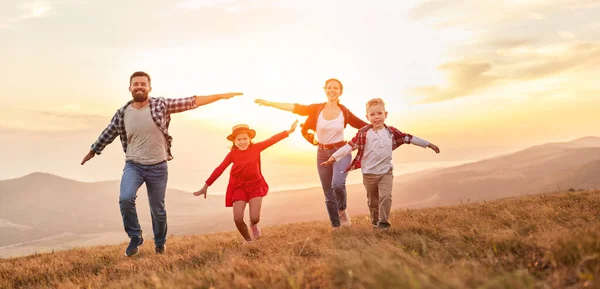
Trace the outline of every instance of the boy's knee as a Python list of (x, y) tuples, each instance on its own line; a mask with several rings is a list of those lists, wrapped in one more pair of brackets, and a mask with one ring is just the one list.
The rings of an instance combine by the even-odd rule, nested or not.
[(392, 198), (391, 194), (387, 195), (380, 195), (379, 198), (379, 202), (391, 202)]
[(260, 217), (255, 217), (257, 218), (251, 218), (250, 220), (252, 225), (253, 224), (258, 224), (260, 221)]

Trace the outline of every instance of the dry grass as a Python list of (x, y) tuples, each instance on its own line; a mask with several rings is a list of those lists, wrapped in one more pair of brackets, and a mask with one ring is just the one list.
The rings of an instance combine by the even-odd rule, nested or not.
[(250, 245), (242, 245), (237, 233), (229, 233), (169, 238), (166, 255), (154, 255), (152, 240), (147, 240), (137, 256), (129, 258), (123, 256), (125, 245), (88, 248), (0, 260), (0, 288), (38, 287), (43, 288), (600, 288), (600, 192), (575, 192), (571, 193), (528, 197), (477, 204), (409, 211), (395, 211), (392, 215), (392, 229), (388, 232), (374, 232), (365, 216), (354, 217), (352, 228), (331, 232), (326, 222), (306, 223), (263, 228), (264, 238)]

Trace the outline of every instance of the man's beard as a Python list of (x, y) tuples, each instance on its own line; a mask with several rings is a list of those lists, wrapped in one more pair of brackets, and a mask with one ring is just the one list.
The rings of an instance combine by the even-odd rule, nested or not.
[[(143, 102), (147, 100), (148, 98), (148, 93), (143, 90), (134, 90), (132, 93), (132, 95), (135, 103), (136, 102)], [(141, 93), (143, 94), (138, 94), (139, 91), (143, 92)]]

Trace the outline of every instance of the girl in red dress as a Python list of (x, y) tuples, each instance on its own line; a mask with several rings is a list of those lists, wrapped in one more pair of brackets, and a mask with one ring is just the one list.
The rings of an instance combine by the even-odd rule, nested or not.
[(243, 124), (236, 125), (232, 129), (232, 133), (226, 138), (234, 143), (232, 148), (223, 161), (213, 172), (206, 182), (202, 189), (194, 193), (195, 196), (203, 195), (206, 197), (208, 187), (213, 184), (229, 165), (233, 163), (230, 173), (230, 177), (225, 198), (226, 207), (233, 207), (234, 222), (238, 230), (245, 240), (245, 242), (251, 242), (252, 240), (246, 224), (243, 219), (246, 206), (249, 202), (251, 229), (254, 239), (258, 239), (261, 235), (261, 231), (258, 225), (260, 218), (260, 213), (262, 202), (262, 198), (268, 193), (268, 186), (261, 172), (260, 153), (267, 148), (288, 136), (295, 130), (298, 121), (295, 121), (288, 130), (281, 132), (262, 142), (254, 143), (251, 140), (256, 136), (256, 131)]

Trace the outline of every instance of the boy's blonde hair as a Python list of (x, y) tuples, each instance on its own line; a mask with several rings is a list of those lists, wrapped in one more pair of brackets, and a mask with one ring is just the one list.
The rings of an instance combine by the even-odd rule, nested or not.
[(366, 108), (368, 111), (368, 108), (376, 105), (382, 105), (385, 111), (385, 104), (383, 100), (384, 99), (378, 98), (374, 98), (370, 100), (366, 103)]

